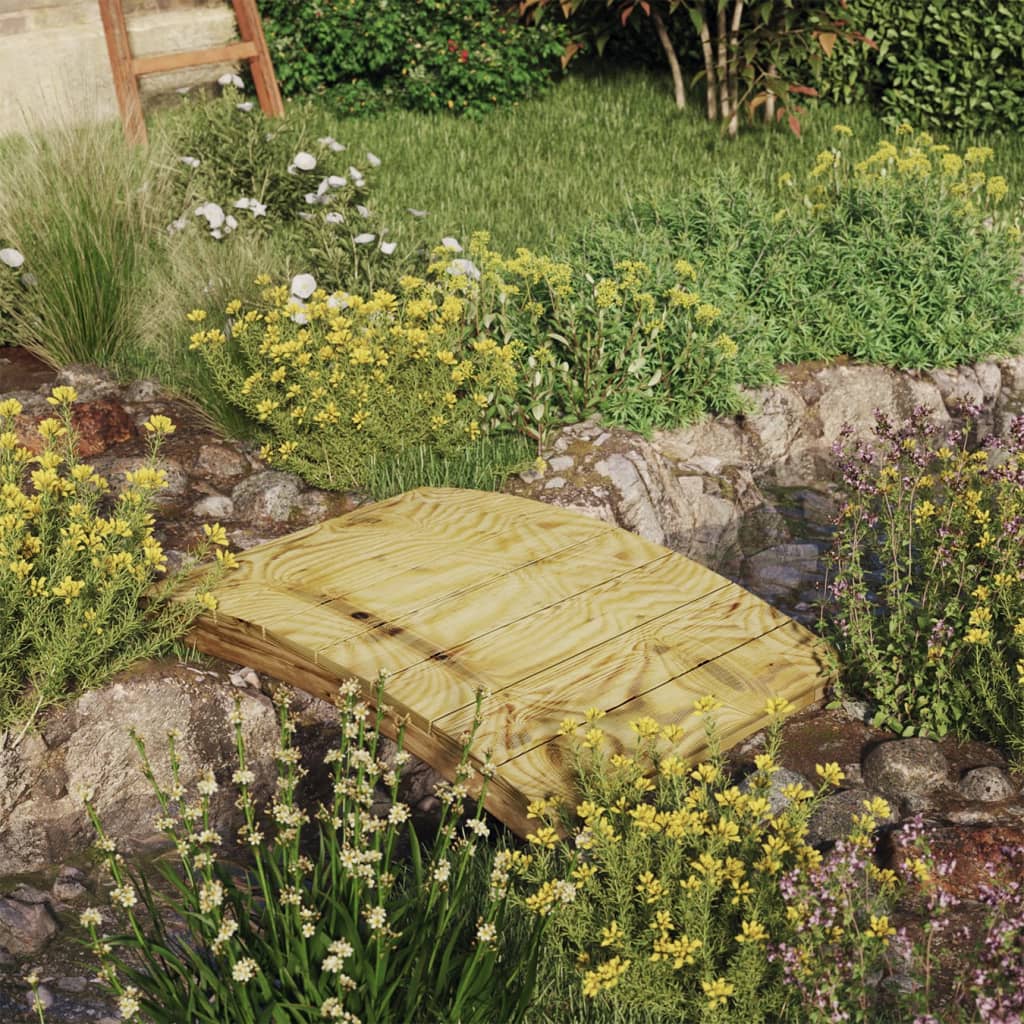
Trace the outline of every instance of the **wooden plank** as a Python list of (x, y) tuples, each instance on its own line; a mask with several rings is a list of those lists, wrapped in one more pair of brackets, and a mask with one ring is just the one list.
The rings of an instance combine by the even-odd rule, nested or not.
[(126, 138), (132, 144), (144, 144), (148, 139), (137, 82), (131, 70), (131, 49), (121, 0), (99, 0), (99, 6), (113, 78), (113, 82)]
[[(702, 719), (692, 712), (695, 701), (711, 693), (724, 703), (714, 714), (722, 749), (726, 749), (770, 723), (763, 709), (770, 697), (785, 697), (799, 710), (822, 697), (828, 676), (826, 663), (805, 628), (791, 621), (762, 636), (757, 637), (710, 662), (695, 667), (608, 708), (606, 717), (595, 723), (607, 736), (606, 753), (633, 753), (636, 738), (628, 723), (647, 716), (664, 725), (678, 724), (686, 731), (682, 740), (671, 749), (679, 756), (695, 761), (708, 754)], [(505, 785), (533, 796), (555, 795), (568, 800), (576, 799), (569, 775), (572, 739), (558, 735), (553, 715), (548, 716), (548, 727), (537, 731), (543, 738), (500, 764), (499, 773)], [(587, 706), (579, 699), (566, 715), (582, 722)], [(620, 695), (622, 691), (610, 693), (605, 705)], [(599, 697), (601, 689), (587, 697)], [(598, 699), (594, 704), (605, 709)]]
[(136, 58), (131, 59), (131, 71), (136, 76), (160, 73), (197, 66), (233, 62), (254, 57), (257, 53), (257, 46), (252, 42), (242, 41), (199, 50), (174, 53)]
[[(553, 660), (530, 676), (522, 676), (508, 693), (497, 691), (484, 703), (484, 723), (477, 737), (483, 748), (489, 745), (503, 761), (556, 736), (563, 720), (570, 716), (581, 722), (587, 708), (594, 706), (606, 711), (619, 706), (649, 690), (719, 658), (789, 621), (773, 608), (734, 585), (728, 585), (681, 608), (675, 608), (562, 661)], [(452, 735), (463, 731), (472, 717), (471, 708), (465, 705), (457, 711), (433, 719), (432, 728)], [(397, 699), (407, 700), (411, 692), (401, 685), (400, 675), (390, 689)], [(424, 712), (429, 705), (421, 698), (415, 702)]]

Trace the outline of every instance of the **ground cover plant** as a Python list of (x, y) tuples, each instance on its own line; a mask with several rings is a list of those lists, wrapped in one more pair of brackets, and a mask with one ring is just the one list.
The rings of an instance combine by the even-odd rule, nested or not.
[[(49, 397), (55, 414), (41, 420), (36, 428), (45, 445), (38, 454), (19, 443), (17, 429), (21, 404), (11, 398), (0, 403), (0, 729), (29, 729), (42, 710), (107, 681), (116, 672), (164, 651), (180, 638), (200, 611), (216, 606), (209, 589), (220, 577), (217, 568), (207, 572), (193, 599), (175, 603), (171, 594), (193, 562), (174, 575), (163, 576), (167, 561), (152, 529), (153, 499), (165, 484), (165, 472), (159, 468), (160, 441), (175, 428), (166, 417), (152, 416), (145, 425), (151, 443), (146, 463), (126, 475), (126, 486), (114, 500), (107, 499), (108, 482), (77, 456), (70, 408), (76, 397), (73, 388), (59, 387)], [(212, 526), (193, 557), (200, 560), (216, 548), (219, 567), (230, 564), (223, 528)]]
[(990, 437), (980, 451), (970, 448), (972, 418), (964, 428), (943, 434), (920, 408), (912, 420), (898, 425), (879, 415), (873, 440), (846, 437), (836, 446), (846, 497), (838, 522), (827, 624), (843, 665), (840, 691), (866, 695), (876, 708), (876, 721), (905, 735), (944, 735), (949, 732), (986, 739), (1009, 751), (1019, 765), (1024, 757), (1024, 580), (1020, 556), (1024, 501), (1024, 418), (1017, 418), (1007, 438)]
[(833, 142), (799, 173), (783, 172), (779, 197), (746, 189), (735, 176), (720, 177), (671, 201), (639, 203), (622, 223), (626, 232), (648, 235), (647, 245), (683, 251), (698, 269), (709, 300), (724, 311), (724, 325), (739, 341), (764, 346), (775, 364), (841, 357), (904, 368), (958, 365), (1021, 348), (1024, 305), (1019, 286), (1020, 235), (1005, 176), (987, 173), (993, 150), (974, 146), (961, 155), (927, 135), (908, 132), (881, 143), (861, 160), (851, 158), (846, 142), (853, 130), (837, 124)]

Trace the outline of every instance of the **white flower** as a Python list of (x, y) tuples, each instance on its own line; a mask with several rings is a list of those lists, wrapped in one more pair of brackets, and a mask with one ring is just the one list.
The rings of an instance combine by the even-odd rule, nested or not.
[(376, 930), (383, 927), (386, 921), (387, 915), (385, 908), (376, 906), (364, 912), (364, 916), (371, 930)]
[(337, 141), (332, 137), (328, 136), (329, 137), (322, 137), (318, 139), (319, 144), (328, 148), (333, 152), (341, 152), (346, 150), (346, 146), (343, 144)]
[(232, 73), (225, 73), (218, 78), (218, 83), (222, 86), (232, 85), (239, 90), (244, 90), (244, 85), (243, 81), (239, 75)]
[(368, 164), (373, 168), (380, 167), (382, 162), (381, 159), (371, 152), (367, 152), (366, 156)]
[(24, 262), (24, 257), (22, 253), (16, 249), (12, 248), (0, 249), (0, 262), (13, 269), (16, 269), (22, 266)]
[(242, 982), (246, 982), (250, 980), (255, 976), (259, 969), (257, 963), (251, 958), (243, 958), (236, 963), (232, 969), (232, 977), (235, 981)]
[(247, 113), (252, 111), (254, 107), (254, 103), (251, 101), (245, 101), (236, 104), (236, 109), (241, 111)]
[(84, 927), (88, 927), (92, 926), (97, 927), (102, 924), (102, 917), (100, 911), (95, 908), (89, 908), (82, 912), (79, 918), (80, 924)]
[(171, 222), (168, 226), (167, 230), (170, 235), (183, 230), (187, 227), (187, 221), (185, 217), (181, 217)]
[(428, 216), (428, 211), (411, 208), (407, 208), (410, 215), (416, 218), (422, 218)]
[(197, 783), (196, 788), (199, 793), (204, 796), (211, 796), (218, 791), (218, 785), (215, 779), (212, 771), (208, 769)]
[(321, 203), (321, 197), (315, 193), (307, 193), (304, 197), (307, 204), (311, 205), (315, 205)]
[(335, 293), (328, 297), (326, 304), (329, 308), (336, 309), (347, 309), (350, 305), (348, 293)]
[(344, 188), (347, 184), (347, 178), (337, 175), (330, 175), (327, 179), (328, 185), (332, 188)]
[(458, 240), (450, 236), (447, 236), (441, 239), (441, 244), (450, 251), (460, 253), (464, 250), (462, 246), (458, 241)]
[(496, 927), (493, 923), (487, 922), (479, 925), (477, 933), (477, 938), (479, 942), (486, 945), (493, 944), (496, 940)]
[(192, 156), (183, 156), (178, 158), (180, 162), (191, 168), (195, 168), (199, 166), (201, 162), (199, 159)]
[(322, 179), (317, 188), (317, 195), (322, 196), (328, 191), (329, 187), (329, 179), (327, 178)]
[(300, 326), (304, 326), (309, 323), (308, 317), (304, 312), (296, 312), (291, 315), (290, 320)]
[(195, 215), (203, 217), (207, 222), (211, 229), (216, 229), (222, 227), (225, 221), (225, 214), (221, 206), (213, 202), (209, 202), (195, 209)]
[(371, 215), (371, 211), (365, 206), (360, 204), (356, 204), (355, 208), (359, 215), (365, 219), (368, 219)]
[(242, 197), (233, 203), (234, 208), (243, 209), (249, 209), (250, 205), (253, 201), (246, 197)]
[(139, 990), (133, 986), (126, 986), (123, 993), (118, 998), (118, 1008), (123, 1018), (128, 1019), (138, 1013), (141, 1004), (138, 998), (139, 994)]
[(445, 271), (452, 276), (465, 276), (475, 280), (479, 280), (481, 276), (481, 272), (470, 259), (459, 258), (451, 261)]
[(303, 171), (310, 171), (316, 168), (317, 164), (316, 158), (311, 154), (305, 151), (301, 151), (294, 156), (291, 166)]
[(176, 88), (176, 92), (181, 95), (187, 95), (191, 90), (191, 86), (185, 86)]
[(292, 278), (290, 290), (291, 295), (304, 300), (309, 298), (316, 289), (317, 283), (313, 275), (309, 274), (299, 274)]
[(381, 252), (385, 255), (390, 255), (394, 253), (397, 247), (397, 243), (393, 242), (382, 242), (379, 247)]
[(373, 233), (360, 233), (353, 238), (353, 242), (360, 245), (372, 243), (376, 237)]
[(230, 214), (226, 216), (225, 223), (227, 229), (232, 231), (236, 229), (238, 225), (238, 223), (235, 217)]
[(324, 218), (325, 222), (333, 224), (339, 224), (344, 222), (344, 215), (337, 211), (332, 211), (325, 214)]

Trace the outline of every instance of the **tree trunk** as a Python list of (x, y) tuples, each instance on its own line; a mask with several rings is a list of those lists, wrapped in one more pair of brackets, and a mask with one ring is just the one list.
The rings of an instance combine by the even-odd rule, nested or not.
[(676, 106), (680, 110), (686, 107), (686, 98), (683, 78), (678, 59), (664, 22), (659, 12), (654, 8), (651, 15), (660, 42), (668, 61), (672, 76)]
[(717, 74), (719, 98), (719, 108), (720, 116), (723, 121), (729, 121), (731, 117), (728, 66), (728, 36), (725, 6), (718, 11), (717, 28), (717, 49), (718, 53)]
[(729, 41), (729, 55), (730, 117), (728, 127), (728, 135), (731, 139), (738, 135), (738, 65), (739, 57), (738, 44), (739, 32), (744, 6), (744, 0), (735, 0), (730, 28)]
[(716, 121), (718, 116), (718, 107), (714, 58), (708, 17), (705, 17), (701, 25), (700, 34), (703, 54), (707, 92), (707, 117), (710, 122)]
[[(772, 124), (775, 120), (776, 114), (776, 106), (777, 98), (774, 92), (769, 91), (765, 106), (765, 121)], [(777, 76), (777, 67), (773, 64), (769, 66), (768, 73), (769, 77), (773, 79)]]

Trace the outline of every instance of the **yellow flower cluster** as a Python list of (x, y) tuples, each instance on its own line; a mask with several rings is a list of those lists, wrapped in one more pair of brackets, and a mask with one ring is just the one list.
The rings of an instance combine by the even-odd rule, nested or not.
[(500, 425), (500, 407), (516, 388), (518, 346), (471, 329), (463, 279), (447, 278), (433, 281), (407, 276), (400, 281), (399, 294), (380, 290), (369, 296), (315, 291), (306, 303), (293, 298), (286, 286), (268, 286), (262, 293), (263, 306), (243, 312), (237, 299), (225, 312), (225, 329), (204, 327), (209, 314), (199, 309), (188, 315), (198, 328), (191, 336), (191, 347), (201, 353), (225, 395), (264, 426), (269, 437), (260, 454), (267, 461), (297, 471), (321, 486), (340, 488), (361, 484), (361, 470), (374, 456), (423, 442), (447, 455)]

